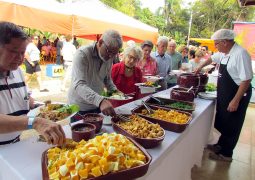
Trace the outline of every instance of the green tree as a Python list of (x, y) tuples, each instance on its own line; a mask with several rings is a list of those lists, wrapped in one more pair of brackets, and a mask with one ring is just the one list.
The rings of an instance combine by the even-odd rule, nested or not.
[(135, 15), (135, 11), (137, 6), (140, 6), (140, 1), (138, 0), (102, 0), (100, 1), (107, 5), (124, 13), (132, 17)]
[(211, 34), (217, 30), (223, 28), (228, 28), (232, 29), (232, 25), (233, 21), (251, 21), (254, 16), (254, 8), (252, 7), (244, 7), (240, 8), (236, 0), (205, 0), (201, 1), (196, 1), (194, 4), (191, 8), (193, 15), (191, 37), (197, 37), (210, 38)]

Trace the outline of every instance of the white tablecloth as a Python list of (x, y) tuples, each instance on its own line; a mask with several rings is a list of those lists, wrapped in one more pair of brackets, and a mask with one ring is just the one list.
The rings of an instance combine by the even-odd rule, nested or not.
[[(190, 124), (183, 133), (177, 133), (166, 131), (166, 135), (164, 140), (161, 145), (153, 149), (149, 149), (148, 151), (152, 156), (153, 159), (147, 175), (139, 179), (154, 180), (163, 180), (167, 179), (178, 180), (191, 180), (191, 169), (195, 164), (200, 166), (204, 147), (208, 139), (214, 114), (214, 105), (213, 101), (199, 99), (195, 99), (196, 109), (193, 113), (193, 119)], [(38, 180), (42, 179), (41, 166), (41, 154), (50, 146), (45, 143), (37, 142), (37, 138), (35, 137), (13, 144), (0, 146), (0, 180), (16, 180), (21, 179), (34, 180)], [(130, 113), (130, 110), (140, 104), (140, 100), (131, 103), (117, 108), (117, 112), (126, 113)], [(169, 97), (169, 89), (158, 93), (157, 95), (161, 97)], [(66, 133), (67, 137), (71, 137), (70, 127), (65, 125), (64, 129)], [(112, 132), (111, 126), (103, 126), (108, 132)]]

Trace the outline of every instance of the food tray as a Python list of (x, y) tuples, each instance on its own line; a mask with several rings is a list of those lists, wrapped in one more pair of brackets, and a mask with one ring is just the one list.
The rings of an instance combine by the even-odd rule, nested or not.
[[(170, 99), (163, 98), (159, 97), (154, 97), (157, 99), (161, 101), (161, 103), (154, 99), (150, 97), (150, 98), (146, 100), (147, 105), (148, 104), (155, 105), (162, 107), (168, 108), (171, 109), (180, 110), (186, 112), (192, 113), (195, 109), (195, 104), (192, 102), (178, 100)], [(191, 108), (193, 109), (174, 108), (173, 108), (169, 106), (166, 105), (168, 104), (177, 103), (175, 102), (179, 102), (187, 104), (193, 107)]]
[[(138, 178), (144, 176), (147, 172), (150, 164), (152, 160), (152, 158), (151, 156), (143, 147), (133, 140), (131, 138), (127, 137), (133, 144), (141, 150), (146, 157), (147, 162), (143, 165), (131, 168), (126, 170), (122, 170), (104, 175), (94, 178), (88, 178), (87, 180), (129, 180)], [(43, 152), (41, 160), (42, 170), (42, 179), (45, 180), (49, 180), (49, 176), (47, 168), (48, 159), (47, 158), (47, 153), (48, 149)]]
[[(123, 129), (116, 124), (120, 119), (117, 117), (113, 117), (112, 120), (112, 126), (115, 132), (116, 132), (125, 136), (129, 137), (133, 139), (145, 148), (148, 149), (153, 148), (159, 145), (163, 141), (165, 136), (165, 132), (163, 128), (163, 136), (156, 138), (149, 138), (151, 139), (145, 138), (139, 138), (134, 136)], [(128, 117), (131, 115), (122, 115)], [(151, 123), (150, 120), (149, 123)]]
[[(178, 124), (170, 122), (165, 121), (160, 119), (158, 119), (145, 115), (141, 114), (142, 110), (145, 109), (147, 109), (142, 105), (137, 107), (130, 112), (135, 113), (137, 113), (139, 116), (144, 118), (148, 120), (153, 123), (157, 123), (163, 128), (166, 130), (172, 131), (178, 133), (180, 133), (184, 131), (189, 124), (192, 119), (192, 117), (190, 113), (182, 111), (176, 110), (174, 111), (177, 111), (181, 113), (183, 113), (189, 116), (189, 118), (186, 124)], [(162, 107), (151, 105), (147, 105), (152, 108), (151, 109), (155, 110), (160, 109), (168, 111), (171, 109), (163, 107)]]
[[(42, 108), (46, 108), (45, 107), (44, 103), (43, 105), (37, 107), (33, 109), (28, 112), (27, 116), (37, 117), (40, 113), (40, 109)], [(69, 122), (70, 122), (71, 117), (73, 117), (77, 112), (78, 111), (74, 111), (73, 113), (66, 117), (61, 120), (55, 122), (61, 125), (66, 125), (66, 121)], [(65, 105), (65, 103), (54, 102), (51, 104), (61, 104)]]

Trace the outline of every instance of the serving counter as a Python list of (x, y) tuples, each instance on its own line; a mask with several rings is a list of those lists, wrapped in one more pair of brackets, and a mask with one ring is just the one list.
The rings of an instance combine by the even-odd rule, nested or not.
[[(154, 179), (163, 180), (167, 179), (178, 180), (191, 180), (191, 169), (195, 164), (199, 166), (201, 165), (202, 156), (204, 147), (207, 142), (209, 136), (213, 118), (214, 116), (215, 103), (210, 100), (206, 100), (195, 98), (196, 109), (193, 113), (193, 120), (183, 133), (177, 133), (166, 131), (165, 138), (161, 145), (155, 148), (146, 150), (151, 154), (153, 160), (146, 175), (138, 179), (145, 180), (156, 180)], [(32, 180), (38, 180), (42, 179), (41, 164), (41, 158), (42, 154), (47, 148), (52, 147), (44, 143), (37, 141), (37, 137), (32, 137), (32, 138), (13, 144), (2, 146), (0, 146), (0, 180), (19, 180), (23, 179)], [(116, 108), (117, 113), (130, 113), (130, 110), (136, 107), (142, 102), (138, 100)], [(156, 96), (169, 98), (169, 90), (165, 90), (153, 95)], [(63, 126), (67, 137), (71, 137), (70, 126)], [(113, 132), (112, 126), (104, 126), (107, 132)]]

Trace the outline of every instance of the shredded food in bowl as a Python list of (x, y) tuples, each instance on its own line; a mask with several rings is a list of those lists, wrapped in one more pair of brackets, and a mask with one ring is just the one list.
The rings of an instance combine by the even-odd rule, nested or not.
[(160, 109), (156, 110), (153, 111), (155, 112), (151, 114), (150, 115), (146, 109), (143, 109), (142, 112), (142, 114), (148, 116), (158, 119), (173, 123), (180, 124), (186, 124), (188, 121), (190, 117), (186, 114), (182, 113), (172, 110), (168, 111)]
[(148, 138), (146, 139), (157, 138), (163, 136), (164, 132), (162, 128), (161, 128), (159, 124), (156, 124), (150, 123), (146, 120), (142, 118), (137, 115), (133, 115), (128, 118), (132, 120), (130, 121), (118, 121), (116, 124), (132, 135), (139, 138)]

